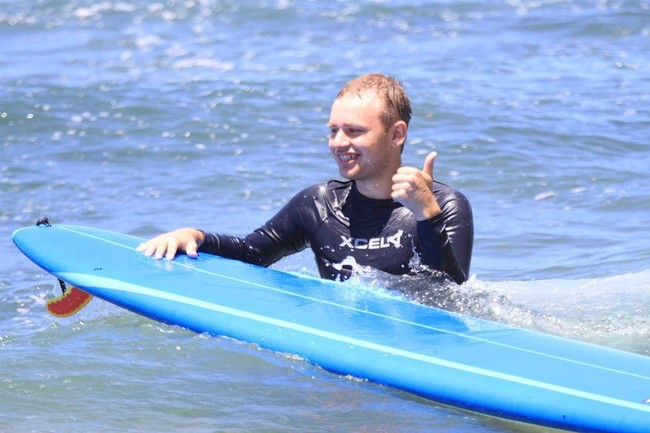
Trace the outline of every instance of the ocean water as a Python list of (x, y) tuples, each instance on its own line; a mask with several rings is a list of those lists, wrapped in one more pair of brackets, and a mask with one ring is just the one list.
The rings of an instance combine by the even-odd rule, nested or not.
[[(326, 148), (328, 109), (339, 87), (357, 74), (378, 71), (398, 76), (409, 92), (415, 113), (404, 155), (406, 164), (420, 166), (427, 152), (438, 150), (435, 176), (463, 191), (473, 204), (476, 232), (471, 281), (421, 300), (465, 313), (650, 356), (650, 147), (650, 2), (646, 0), (362, 1), (281, 1), (0, 0), (0, 382), (0, 432), (233, 432), (541, 432), (546, 430), (446, 407), (383, 386), (326, 372), (300, 359), (229, 339), (209, 337), (162, 325), (95, 300), (77, 316), (58, 320), (45, 313), (45, 300), (59, 294), (55, 280), (20, 255), (9, 239), (12, 231), (47, 215), (53, 223), (82, 224), (148, 237), (165, 230), (188, 225), (231, 234), (245, 234), (269, 218), (301, 187), (338, 176)], [(304, 252), (275, 264), (278, 269), (316, 274), (311, 255)], [(365, 283), (391, 285), (380, 275), (365, 275)]]

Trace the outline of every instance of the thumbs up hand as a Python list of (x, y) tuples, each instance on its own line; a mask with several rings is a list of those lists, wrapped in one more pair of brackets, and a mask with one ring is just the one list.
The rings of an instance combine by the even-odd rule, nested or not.
[(431, 152), (425, 159), (424, 165), (422, 170), (412, 167), (400, 167), (392, 179), (393, 182), (391, 195), (394, 200), (400, 203), (411, 211), (418, 221), (427, 220), (441, 213), (441, 210), (433, 194), (433, 172), (434, 162), (437, 156), (437, 152)]

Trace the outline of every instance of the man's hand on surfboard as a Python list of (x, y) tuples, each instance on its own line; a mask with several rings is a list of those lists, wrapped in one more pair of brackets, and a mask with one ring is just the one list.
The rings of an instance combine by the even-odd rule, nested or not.
[(178, 252), (183, 252), (189, 257), (194, 258), (198, 257), (198, 248), (204, 240), (204, 236), (201, 231), (191, 228), (183, 228), (160, 235), (145, 242), (139, 245), (136, 250), (142, 253), (146, 256), (155, 258), (157, 260), (164, 258), (167, 260), (173, 260)]

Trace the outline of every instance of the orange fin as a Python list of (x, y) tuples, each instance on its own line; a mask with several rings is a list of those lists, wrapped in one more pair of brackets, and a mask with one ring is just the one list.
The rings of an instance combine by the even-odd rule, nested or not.
[(55, 298), (49, 299), (46, 304), (47, 311), (54, 316), (63, 318), (71, 316), (75, 314), (85, 307), (89, 303), (93, 296), (88, 293), (83, 291), (77, 287), (71, 286), (60, 296)]

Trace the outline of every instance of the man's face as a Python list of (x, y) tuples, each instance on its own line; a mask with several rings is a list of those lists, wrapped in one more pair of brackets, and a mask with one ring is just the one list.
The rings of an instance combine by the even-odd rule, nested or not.
[[(396, 153), (392, 138), (392, 128), (387, 129), (380, 119), (384, 109), (384, 102), (373, 92), (366, 92), (361, 95), (353, 94), (347, 95), (335, 100), (332, 106), (329, 123), (330, 130), (329, 143), (329, 148), (339, 168), (340, 175), (348, 179), (359, 181), (366, 181), (387, 176), (391, 177), (394, 171)], [(396, 156), (399, 158), (399, 148)]]

